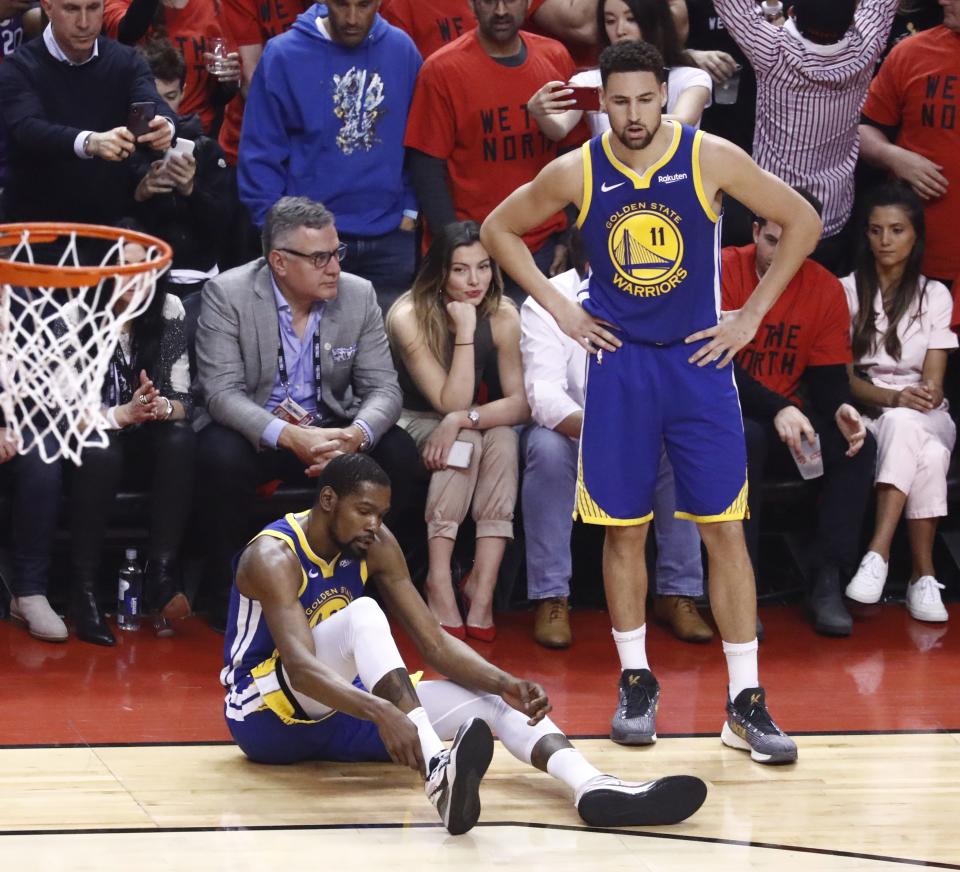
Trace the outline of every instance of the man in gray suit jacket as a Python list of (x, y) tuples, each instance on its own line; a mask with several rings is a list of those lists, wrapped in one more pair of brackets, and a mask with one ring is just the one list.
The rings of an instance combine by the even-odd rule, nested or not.
[(406, 432), (395, 426), (401, 412), (401, 393), (372, 283), (339, 269), (345, 248), (340, 244), (332, 214), (320, 204), (304, 197), (284, 197), (270, 210), (263, 229), (263, 258), (224, 273), (205, 284), (196, 340), (199, 384), (206, 408), (195, 417), (195, 427), (200, 431), (199, 470), (208, 534), (208, 580), (213, 586), (213, 625), (222, 625), (231, 578), (231, 559), (252, 533), (249, 510), (258, 484), (275, 480), (304, 484), (338, 454), (368, 450), (392, 479), (393, 505), (386, 522), (409, 515), (421, 468), (416, 445)]

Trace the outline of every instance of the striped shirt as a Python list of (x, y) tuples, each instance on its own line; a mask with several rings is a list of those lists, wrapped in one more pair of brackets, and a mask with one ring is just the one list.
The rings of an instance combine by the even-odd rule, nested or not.
[(718, 13), (757, 73), (757, 109), (752, 158), (762, 167), (790, 184), (806, 188), (823, 203), (824, 238), (839, 233), (851, 215), (854, 198), (854, 172), (859, 150), (858, 123), (869, 83), (890, 31), (898, 0), (860, 0), (852, 27), (837, 44), (819, 45), (802, 38), (791, 18), (782, 28), (765, 21), (755, 0), (714, 0)]

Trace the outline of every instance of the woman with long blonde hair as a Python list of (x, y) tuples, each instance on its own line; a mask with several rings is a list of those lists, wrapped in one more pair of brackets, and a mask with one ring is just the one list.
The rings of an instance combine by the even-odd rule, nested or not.
[[(512, 427), (530, 417), (522, 380), (519, 315), (515, 306), (503, 297), (500, 273), (479, 240), (479, 225), (470, 221), (450, 224), (435, 236), (411, 290), (400, 297), (387, 314), (386, 327), (399, 375), (404, 407), (399, 424), (418, 442), (425, 466), (432, 472), (426, 508), (430, 565), (426, 587), (428, 605), (449, 633), (491, 642), (496, 634), (492, 613), (494, 589), (506, 542), (513, 538), (513, 514), (517, 493), (517, 436)], [(466, 614), (461, 619), (452, 585), (451, 560), (459, 526), (470, 508), (477, 527), (473, 569), (459, 585)]]

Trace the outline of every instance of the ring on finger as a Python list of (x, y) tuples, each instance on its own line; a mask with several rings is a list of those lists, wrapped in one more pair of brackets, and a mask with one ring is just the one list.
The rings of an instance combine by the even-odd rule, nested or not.
[(138, 401), (141, 405), (146, 406), (150, 404), (150, 402), (148, 398), (145, 394), (141, 394)]

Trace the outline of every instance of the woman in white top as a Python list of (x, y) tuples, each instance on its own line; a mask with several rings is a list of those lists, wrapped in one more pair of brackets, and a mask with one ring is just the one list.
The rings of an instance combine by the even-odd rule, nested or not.
[[(667, 0), (599, 0), (597, 8), (598, 30), (602, 47), (623, 42), (643, 40), (655, 46), (661, 53), (668, 70), (668, 94), (664, 117), (698, 128), (703, 111), (711, 103), (712, 87), (710, 76), (696, 66), (682, 46)], [(572, 109), (571, 90), (565, 82), (551, 81), (541, 88), (528, 100), (528, 108), (543, 133), (555, 142), (561, 140), (581, 121), (583, 110)], [(588, 111), (587, 118), (593, 137), (604, 132), (610, 127), (607, 114), (602, 111)], [(576, 74), (569, 84), (599, 88), (601, 84), (599, 69), (592, 69)]]
[(846, 591), (848, 597), (862, 603), (877, 603), (885, 585), (891, 542), (901, 516), (906, 516), (913, 566), (905, 603), (912, 617), (919, 620), (946, 621), (948, 616), (939, 592), (944, 587), (935, 578), (932, 555), (938, 518), (947, 514), (947, 473), (956, 433), (942, 389), (948, 353), (959, 345), (950, 327), (953, 300), (945, 285), (925, 278), (920, 271), (924, 246), (924, 221), (921, 201), (907, 185), (896, 183), (882, 186), (871, 197), (856, 271), (842, 280), (850, 307), (854, 375), (851, 380), (854, 397), (869, 411), (863, 419), (878, 441), (876, 481), (877, 501), (875, 529), (867, 552)]

